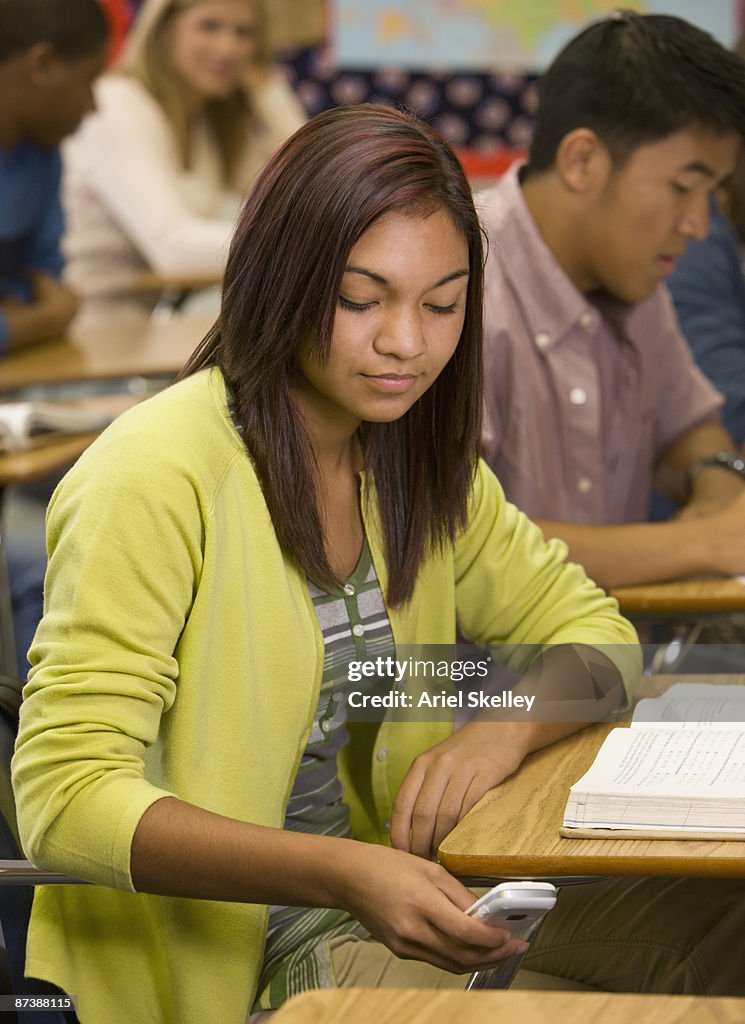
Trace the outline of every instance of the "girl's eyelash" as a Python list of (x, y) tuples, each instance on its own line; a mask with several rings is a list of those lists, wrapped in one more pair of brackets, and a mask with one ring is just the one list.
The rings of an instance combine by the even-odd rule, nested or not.
[[(373, 307), (374, 303), (355, 303), (339, 295), (338, 300), (341, 307), (348, 310), (356, 312), (363, 312)], [(449, 315), (455, 313), (457, 303), (455, 302), (447, 306), (440, 306), (428, 303), (427, 308), (432, 312), (439, 315)]]
[(357, 312), (362, 312), (372, 307), (373, 303), (365, 303), (361, 304), (355, 303), (339, 295), (338, 301), (342, 308)]

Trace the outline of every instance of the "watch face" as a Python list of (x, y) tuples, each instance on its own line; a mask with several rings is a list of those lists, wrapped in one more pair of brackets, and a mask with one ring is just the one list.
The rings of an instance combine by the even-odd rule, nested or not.
[(745, 459), (734, 453), (730, 453), (722, 452), (713, 457), (710, 461), (713, 464), (717, 464), (745, 476)]
[(722, 451), (713, 455), (702, 458), (692, 465), (688, 473), (688, 481), (689, 491), (700, 472), (709, 468), (718, 467), (737, 474), (745, 480), (745, 458), (734, 452)]

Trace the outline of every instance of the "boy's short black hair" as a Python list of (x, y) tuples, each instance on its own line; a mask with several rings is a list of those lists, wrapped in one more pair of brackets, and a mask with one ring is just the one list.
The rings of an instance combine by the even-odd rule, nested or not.
[(561, 140), (574, 129), (584, 127), (593, 130), (608, 149), (616, 166), (620, 166), (636, 148), (697, 125), (715, 132), (745, 134), (745, 62), (700, 29), (679, 18), (665, 15), (641, 15), (623, 10), (609, 18), (591, 25), (567, 44), (539, 82), (539, 107), (529, 156), (528, 173), (547, 171), (554, 163)]
[(0, 62), (5, 61), (41, 42), (46, 42), (52, 45), (59, 56), (70, 61), (93, 55), (103, 49), (108, 39), (108, 23), (104, 12), (97, 0), (0, 0)]

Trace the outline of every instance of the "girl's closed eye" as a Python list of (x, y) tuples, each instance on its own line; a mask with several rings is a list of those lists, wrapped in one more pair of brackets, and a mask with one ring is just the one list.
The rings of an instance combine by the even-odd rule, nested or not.
[(344, 309), (356, 312), (363, 312), (372, 308), (376, 304), (373, 302), (361, 303), (357, 303), (347, 299), (341, 295), (339, 295), (338, 300), (340, 306)]
[[(356, 312), (364, 312), (374, 307), (376, 303), (372, 301), (365, 303), (357, 303), (350, 300), (339, 294), (338, 301), (340, 306), (344, 309)], [(440, 315), (451, 315), (457, 312), (458, 303), (456, 301), (446, 306), (438, 305), (431, 303), (426, 303), (426, 308), (431, 312)]]

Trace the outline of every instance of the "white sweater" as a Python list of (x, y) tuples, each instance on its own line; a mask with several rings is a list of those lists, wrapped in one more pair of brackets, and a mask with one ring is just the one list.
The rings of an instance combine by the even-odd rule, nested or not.
[[(218, 154), (205, 125), (197, 125), (193, 134), (189, 169), (182, 168), (176, 140), (162, 108), (140, 83), (128, 77), (114, 74), (103, 77), (96, 87), (97, 112), (87, 118), (78, 133), (65, 144), (63, 190), (67, 227), (64, 243), (68, 282), (82, 297), (127, 295), (139, 275), (149, 270), (165, 276), (221, 276), (234, 221), (225, 215), (227, 207), (238, 208), (238, 194), (227, 192), (222, 183)], [(253, 95), (256, 119), (236, 181), (245, 191), (271, 152), (305, 120), (300, 104), (279, 73)]]

